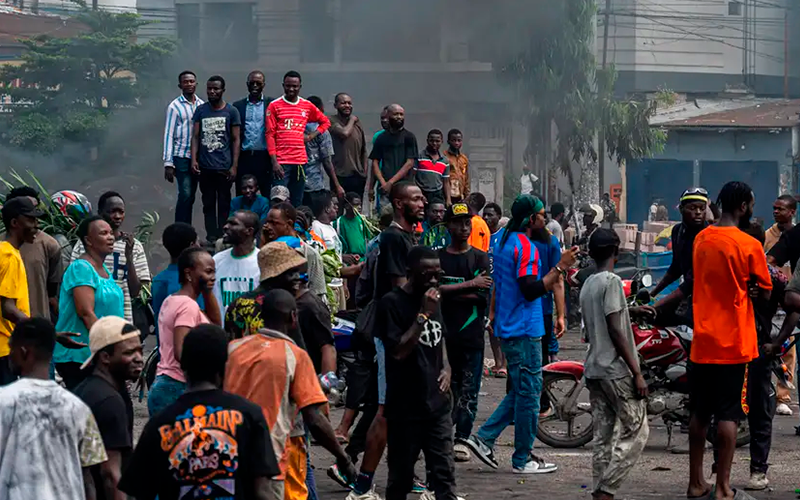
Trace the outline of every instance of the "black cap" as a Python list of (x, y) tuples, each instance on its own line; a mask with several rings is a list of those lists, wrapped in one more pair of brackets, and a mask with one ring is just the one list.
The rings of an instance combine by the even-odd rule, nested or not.
[(589, 240), (588, 246), (590, 250), (595, 249), (603, 248), (611, 246), (619, 246), (621, 241), (616, 232), (612, 230), (604, 228), (597, 228), (592, 234)]
[(38, 209), (32, 201), (27, 196), (20, 196), (7, 201), (2, 208), (2, 215), (4, 219), (15, 218), (19, 216), (25, 216), (38, 218), (43, 216), (45, 213)]
[(464, 217), (471, 218), (470, 210), (467, 204), (463, 203), (455, 203), (448, 208), (445, 215), (445, 221), (449, 221), (457, 218)]

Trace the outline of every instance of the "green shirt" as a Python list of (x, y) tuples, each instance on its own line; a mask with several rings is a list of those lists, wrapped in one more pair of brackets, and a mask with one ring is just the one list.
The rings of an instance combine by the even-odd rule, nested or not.
[(353, 254), (363, 256), (366, 254), (366, 246), (370, 235), (361, 217), (357, 216), (351, 219), (341, 216), (334, 222), (333, 226), (336, 230), (343, 245), (343, 254)]

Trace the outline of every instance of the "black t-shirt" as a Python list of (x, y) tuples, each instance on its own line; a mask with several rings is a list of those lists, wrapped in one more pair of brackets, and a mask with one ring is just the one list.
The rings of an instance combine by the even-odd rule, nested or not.
[[(460, 347), (470, 349), (484, 349), (485, 314), (488, 302), (488, 292), (472, 290), (454, 294), (442, 296), (441, 305), (442, 313), (445, 319), (448, 347)], [(439, 258), (443, 274), (440, 280), (440, 285), (449, 285), (462, 283), (470, 280), (483, 273), (489, 273), (489, 263), (488, 254), (478, 249), (472, 248), (462, 254), (449, 253), (446, 248), (439, 251)]]
[(794, 227), (782, 233), (778, 241), (771, 249), (768, 253), (768, 256), (772, 256), (777, 262), (777, 267), (783, 267), (788, 261), (791, 266), (792, 271), (794, 272), (800, 255), (800, 225), (795, 225)]
[(276, 477), (280, 471), (273, 449), (268, 428), (260, 407), (237, 395), (216, 389), (186, 393), (147, 423), (137, 445), (129, 466), (124, 472), (119, 484), (119, 489), (139, 500), (152, 499), (157, 495), (160, 500), (199, 499), (205, 500), (218, 499), (248, 500), (254, 498), (253, 486), (257, 477)]
[(387, 181), (399, 171), (408, 159), (417, 159), (419, 150), (417, 146), (417, 141), (415, 135), (404, 128), (398, 132), (394, 133), (387, 130), (382, 133), (376, 138), (371, 152), (369, 158), (373, 160), (379, 160), (381, 163), (381, 172), (385, 180)]
[[(96, 421), (106, 449), (120, 452), (122, 460), (121, 470), (125, 470), (129, 462), (133, 447), (133, 408), (130, 396), (125, 385), (119, 390), (104, 378), (95, 375), (91, 375), (74, 389), (74, 393), (90, 408)], [(103, 482), (100, 472), (100, 465), (91, 467), (92, 474), (96, 487), (97, 500), (106, 500), (105, 490), (102, 486)]]
[(405, 277), (407, 273), (407, 257), (414, 244), (412, 233), (403, 230), (394, 224), (381, 233), (379, 241), (379, 251), (377, 268), (378, 276), (374, 299), (380, 299), (393, 289), (392, 278)]
[(386, 351), (386, 397), (385, 412), (388, 418), (413, 420), (426, 419), (450, 410), (447, 395), (439, 391), (438, 378), (444, 366), (443, 343), (445, 327), (440, 310), (424, 324), (418, 343), (410, 354), (404, 360), (397, 360), (391, 354), (398, 344), (401, 338), (416, 321), (421, 307), (421, 297), (417, 298), (410, 295), (399, 287), (385, 296), (381, 301), (377, 316), (378, 335), (384, 343)]
[(320, 298), (307, 290), (297, 301), (298, 315), (298, 322), (306, 349), (313, 363), (316, 373), (321, 374), (321, 350), (323, 346), (334, 344), (334, 339), (331, 328), (330, 312)]

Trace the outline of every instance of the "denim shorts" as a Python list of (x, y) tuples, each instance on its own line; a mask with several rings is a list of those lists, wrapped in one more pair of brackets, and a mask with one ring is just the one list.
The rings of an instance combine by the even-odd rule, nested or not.
[(151, 418), (173, 403), (185, 392), (186, 384), (165, 375), (158, 375), (149, 391), (147, 401), (149, 417)]
[(375, 336), (374, 341), (376, 349), (376, 355), (378, 370), (378, 405), (385, 405), (386, 391), (386, 375), (385, 352), (385, 348), (383, 342)]

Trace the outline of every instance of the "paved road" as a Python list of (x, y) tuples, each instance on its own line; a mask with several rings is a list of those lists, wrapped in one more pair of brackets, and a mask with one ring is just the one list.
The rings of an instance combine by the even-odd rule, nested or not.
[[(548, 500), (591, 499), (591, 452), (589, 447), (571, 450), (554, 450), (537, 441), (535, 451), (560, 467), (554, 474), (538, 476), (522, 476), (511, 474), (510, 457), (513, 451), (513, 428), (509, 428), (499, 439), (495, 452), (501, 465), (499, 470), (493, 471), (474, 458), (471, 462), (456, 464), (456, 475), (459, 494), (469, 500), (498, 500), (522, 498), (539, 498)], [(652, 421), (649, 443), (642, 457), (618, 495), (618, 499), (632, 500), (647, 499), (684, 499), (688, 476), (688, 456), (672, 454), (666, 451), (667, 433), (661, 421)], [(772, 483), (772, 490), (752, 493), (756, 499), (795, 499), (794, 489), (800, 486), (800, 437), (794, 436), (794, 426), (800, 423), (797, 404), (794, 404), (795, 417), (776, 417), (773, 434), (773, 445), (769, 477)], [(343, 500), (348, 494), (326, 476), (325, 469), (332, 461), (323, 449), (314, 446), (312, 453), (320, 498), (324, 500)], [(484, 379), (480, 400), (477, 426), (488, 418), (505, 393), (505, 381), (496, 379)], [(749, 450), (745, 447), (737, 450), (733, 468), (733, 484), (739, 487), (745, 485), (749, 476)], [(577, 341), (577, 334), (569, 333), (562, 343), (561, 359), (582, 359), (586, 348)], [(148, 415), (144, 403), (136, 403), (136, 436), (140, 433)], [(386, 481), (386, 468), (384, 460), (375, 476), (378, 492), (383, 493)], [(335, 426), (343, 414), (341, 409), (334, 409), (331, 415)], [(706, 469), (710, 472), (711, 451), (706, 454)], [(687, 437), (676, 432), (675, 439), (681, 440)], [(417, 474), (424, 477), (421, 467)], [(485, 353), (490, 356), (488, 345)]]

